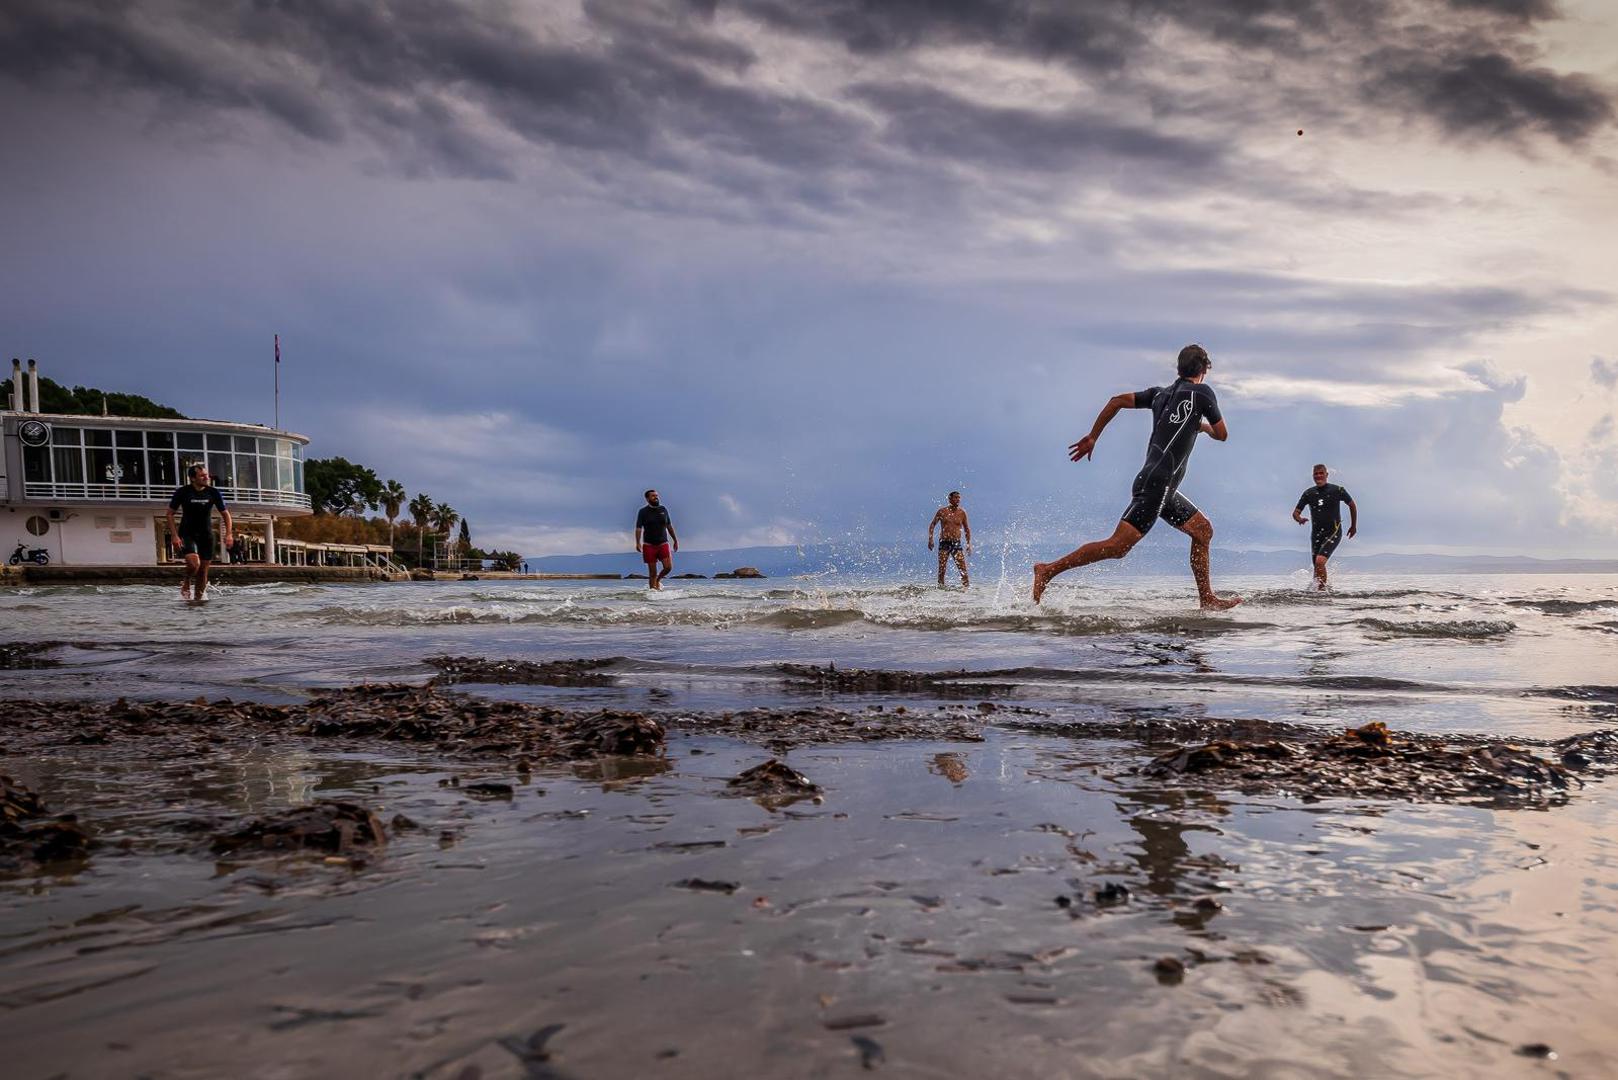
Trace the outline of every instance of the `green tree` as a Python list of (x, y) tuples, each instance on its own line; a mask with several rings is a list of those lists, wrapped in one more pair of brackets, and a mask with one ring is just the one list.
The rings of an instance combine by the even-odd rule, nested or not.
[(394, 524), (408, 497), (406, 490), (400, 482), (391, 479), (382, 487), (381, 503), (389, 524), (389, 547), (392, 548), (394, 543)]
[(45, 414), (102, 416), (104, 406), (107, 416), (125, 417), (183, 419), (183, 414), (173, 408), (159, 404), (143, 396), (117, 392), (107, 392), (94, 388), (75, 386), (70, 389), (42, 375), (39, 379), (40, 409)]
[(417, 529), (418, 552), (417, 565), (423, 565), (423, 540), (434, 514), (436, 506), (431, 497), (424, 493), (420, 493), (409, 503), (408, 508)]
[(472, 550), (472, 546), (469, 526), (469, 522), (463, 517), (460, 522), (459, 545), (459, 549), (462, 557), (465, 558), (469, 556)]
[(310, 459), (305, 462), (305, 487), (316, 513), (349, 514), (360, 516), (365, 509), (377, 510), (383, 496), (383, 485), (373, 470), (340, 457), (324, 459)]

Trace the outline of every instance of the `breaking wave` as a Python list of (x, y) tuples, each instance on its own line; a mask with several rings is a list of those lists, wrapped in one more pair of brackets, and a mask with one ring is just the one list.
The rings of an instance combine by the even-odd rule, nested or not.
[(1375, 618), (1358, 619), (1357, 625), (1375, 632), (1392, 636), (1468, 640), (1481, 640), (1500, 637), (1513, 632), (1517, 624), (1504, 620), (1417, 621), (1400, 621)]

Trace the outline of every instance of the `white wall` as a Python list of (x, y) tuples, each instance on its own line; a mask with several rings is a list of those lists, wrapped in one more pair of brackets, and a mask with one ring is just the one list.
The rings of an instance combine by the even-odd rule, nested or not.
[(48, 516), (42, 507), (9, 508), (0, 517), (0, 544), (4, 544), (0, 556), (8, 557), (19, 541), (31, 548), (44, 547), (49, 550), (52, 564), (65, 565), (155, 565), (157, 561), (157, 542), (161, 535), (154, 512), (144, 508), (122, 508), (114, 510), (65, 509), (66, 520), (51, 521), (47, 532), (38, 538), (27, 531), (25, 523), (31, 515)]

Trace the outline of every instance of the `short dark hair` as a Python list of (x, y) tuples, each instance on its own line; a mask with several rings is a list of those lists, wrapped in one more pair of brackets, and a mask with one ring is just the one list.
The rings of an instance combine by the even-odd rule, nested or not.
[(643, 498), (649, 499), (652, 494), (655, 493), (656, 489), (647, 489), (643, 494)]
[(948, 494), (953, 497), (956, 496), (960, 496), (961, 493), (958, 491), (950, 491)]
[(201, 463), (194, 463), (188, 467), (187, 472), (188, 479), (193, 479), (201, 472), (206, 471), (206, 466)]
[(1181, 378), (1193, 378), (1206, 372), (1211, 365), (1211, 360), (1208, 353), (1201, 345), (1193, 343), (1186, 346), (1179, 352), (1177, 360), (1178, 373)]
[(1311, 472), (1315, 470), (1327, 470), (1327, 466), (1323, 463), (1317, 463), (1312, 467)]

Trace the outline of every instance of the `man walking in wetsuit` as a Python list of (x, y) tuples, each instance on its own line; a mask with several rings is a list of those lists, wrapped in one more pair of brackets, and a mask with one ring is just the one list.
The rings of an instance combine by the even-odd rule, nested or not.
[[(949, 559), (953, 557), (959, 569), (962, 588), (969, 587), (969, 580), (966, 556), (970, 553), (971, 541), (971, 530), (966, 512), (960, 508), (961, 495), (957, 490), (948, 494), (948, 505), (938, 509), (928, 527), (928, 550), (934, 549), (933, 531), (935, 526), (939, 528), (937, 581), (940, 588), (944, 587), (946, 570)], [(963, 551), (963, 531), (965, 547)]]
[[(647, 503), (638, 512), (635, 528), (635, 545), (646, 565), (650, 589), (660, 590), (662, 581), (672, 570), (672, 553), (678, 551), (678, 539), (667, 508), (661, 505), (658, 491), (649, 488), (644, 494)], [(661, 561), (661, 573), (657, 567)]]
[(1305, 490), (1298, 500), (1292, 515), (1293, 519), (1302, 525), (1306, 520), (1301, 513), (1306, 505), (1310, 506), (1311, 544), (1316, 588), (1323, 591), (1327, 586), (1327, 562), (1343, 538), (1340, 517), (1340, 506), (1345, 503), (1349, 507), (1351, 518), (1346, 537), (1353, 538), (1357, 532), (1357, 507), (1348, 492), (1339, 485), (1328, 483), (1328, 468), (1323, 464), (1316, 464), (1313, 469), (1314, 486)]
[[(171, 499), (167, 515), (167, 525), (172, 546), (184, 555), (186, 568), (180, 591), (183, 599), (206, 600), (209, 566), (215, 555), (211, 519), (212, 511), (217, 509), (222, 517), (224, 546), (228, 551), (233, 545), (232, 518), (218, 489), (211, 485), (209, 473), (203, 464), (192, 464), (188, 470), (189, 483), (178, 488)], [(181, 512), (180, 522), (176, 525), (176, 510)]]
[(1053, 562), (1034, 564), (1033, 600), (1038, 603), (1052, 578), (1068, 570), (1103, 560), (1123, 558), (1160, 518), (1191, 537), (1190, 563), (1203, 609), (1226, 610), (1241, 602), (1241, 597), (1219, 597), (1210, 586), (1209, 552), (1213, 528), (1208, 518), (1179, 491), (1197, 435), (1203, 432), (1220, 442), (1229, 436), (1213, 390), (1204, 383), (1212, 361), (1204, 348), (1193, 343), (1180, 351), (1177, 361), (1178, 379), (1169, 386), (1113, 396), (1099, 413), (1091, 432), (1069, 447), (1070, 460), (1077, 462), (1090, 457), (1102, 431), (1121, 409), (1152, 409), (1154, 421), (1145, 464), (1135, 478), (1132, 488), (1133, 500), (1110, 538), (1087, 544)]

